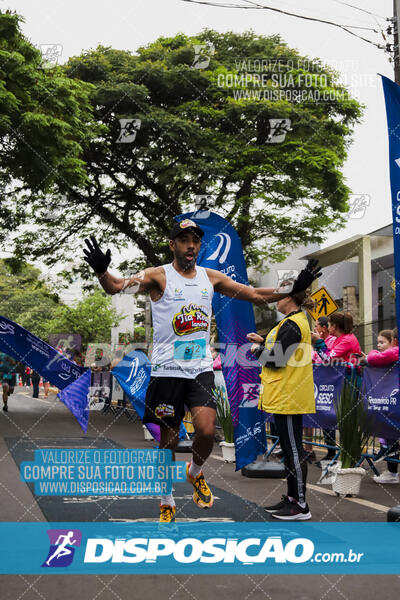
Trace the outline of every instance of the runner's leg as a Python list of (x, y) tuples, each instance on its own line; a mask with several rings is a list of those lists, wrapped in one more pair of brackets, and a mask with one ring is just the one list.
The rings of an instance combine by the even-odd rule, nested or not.
[[(160, 430), (161, 436), (159, 449), (172, 449), (172, 458), (175, 462), (175, 449), (179, 441), (179, 427), (164, 426), (160, 426)], [(160, 506), (167, 505), (174, 507), (176, 506), (175, 501), (173, 497), (172, 490), (171, 493), (167, 495), (162, 495), (160, 499)]]
[[(173, 454), (173, 459), (175, 459), (174, 451), (179, 441), (179, 434), (180, 424), (184, 415), (184, 400), (186, 381), (181, 378), (155, 377), (151, 377), (146, 393), (145, 406), (145, 411), (143, 419), (143, 423), (154, 423), (160, 425), (160, 449), (171, 449)], [(170, 522), (175, 520), (175, 502), (171, 491), (171, 494), (161, 496), (160, 501), (160, 522)]]
[(3, 402), (3, 411), (7, 411), (8, 409), (8, 405), (7, 407), (8, 400), (9, 386), (8, 384), (3, 382), (2, 384)]
[(166, 425), (161, 425), (160, 428), (161, 437), (159, 449), (172, 449), (173, 460), (175, 460), (175, 449), (179, 441), (179, 426), (175, 427)]
[(185, 400), (191, 412), (195, 434), (192, 444), (192, 462), (187, 464), (186, 472), (188, 481), (192, 483), (194, 490), (193, 499), (196, 504), (202, 508), (210, 508), (213, 504), (213, 495), (206, 482), (202, 470), (202, 466), (211, 453), (214, 441), (216, 418), (216, 404), (212, 392), (215, 384), (213, 372), (204, 372), (191, 381), (188, 387), (188, 394)]
[(216, 422), (216, 410), (213, 408), (201, 406), (196, 406), (191, 409), (193, 425), (195, 430), (195, 434), (192, 445), (193, 461), (197, 466), (202, 466), (211, 453), (213, 448)]

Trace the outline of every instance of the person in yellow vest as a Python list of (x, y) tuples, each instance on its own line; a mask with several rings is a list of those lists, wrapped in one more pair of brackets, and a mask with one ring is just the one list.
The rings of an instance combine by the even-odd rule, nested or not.
[(277, 308), (285, 317), (270, 330), (265, 339), (254, 333), (248, 334), (249, 341), (258, 343), (253, 345), (252, 350), (262, 365), (260, 394), (258, 407), (264, 411), (273, 414), (277, 432), (284, 457), (287, 481), (287, 495), (282, 496), (282, 500), (276, 504), (265, 507), (265, 511), (280, 520), (307, 520), (311, 518), (311, 513), (305, 499), (307, 472), (307, 454), (302, 445), (303, 414), (315, 413), (314, 383), (313, 379), (311, 333), (309, 323), (301, 307), (312, 308), (314, 303), (309, 297), (309, 292), (301, 292), (277, 301)]

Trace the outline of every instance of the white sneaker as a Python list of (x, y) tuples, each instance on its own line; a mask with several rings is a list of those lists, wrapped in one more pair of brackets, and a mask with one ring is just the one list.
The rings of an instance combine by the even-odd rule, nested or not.
[(392, 473), (387, 470), (386, 470), (379, 476), (374, 476), (373, 478), (376, 483), (385, 484), (394, 484), (399, 483), (399, 477), (398, 473)]

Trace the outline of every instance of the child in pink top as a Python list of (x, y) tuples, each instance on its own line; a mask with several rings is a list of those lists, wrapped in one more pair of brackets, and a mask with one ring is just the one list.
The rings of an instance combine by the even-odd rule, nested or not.
[[(389, 330), (382, 330), (378, 335), (378, 350), (373, 350), (369, 352), (365, 359), (369, 366), (378, 367), (384, 367), (396, 363), (399, 359), (399, 351), (397, 327), (393, 331)], [(399, 445), (396, 439), (380, 439), (381, 449), (374, 458), (374, 462), (379, 462), (387, 457), (399, 458)], [(380, 475), (372, 477), (377, 484), (394, 484), (399, 482), (398, 467), (398, 463), (388, 462), (387, 467)]]
[(390, 365), (398, 361), (399, 359), (399, 349), (397, 337), (394, 337), (391, 330), (382, 330), (378, 335), (378, 344), (377, 342), (378, 349), (370, 351), (366, 357), (368, 365), (376, 367), (382, 367)]
[[(329, 334), (328, 327), (328, 318), (323, 316), (318, 318), (316, 322), (314, 331), (323, 339), (328, 349), (331, 348), (336, 338)], [(322, 358), (318, 354), (314, 349), (312, 356), (312, 362), (315, 364), (319, 364), (323, 362)]]

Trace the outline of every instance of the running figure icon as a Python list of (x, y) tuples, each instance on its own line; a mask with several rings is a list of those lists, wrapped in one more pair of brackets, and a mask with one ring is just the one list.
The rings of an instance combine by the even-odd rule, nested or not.
[(72, 539), (74, 535), (73, 531), (69, 531), (67, 535), (59, 535), (58, 539), (56, 540), (55, 545), (57, 545), (57, 548), (53, 554), (48, 559), (45, 564), (49, 566), (51, 561), (55, 558), (60, 558), (67, 555), (72, 554), (72, 550), (66, 546), (75, 544), (78, 540)]

